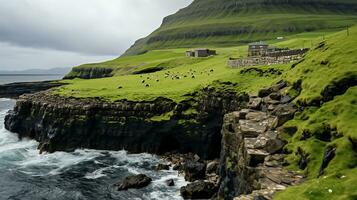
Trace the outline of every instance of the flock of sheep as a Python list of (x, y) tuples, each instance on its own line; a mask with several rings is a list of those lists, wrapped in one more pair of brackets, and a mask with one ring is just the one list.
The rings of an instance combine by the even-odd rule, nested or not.
[[(164, 78), (166, 79), (179, 80), (185, 78), (189, 78), (194, 79), (196, 78), (198, 74), (202, 75), (204, 75), (205, 74), (209, 76), (215, 71), (212, 69), (208, 71), (202, 71), (199, 73), (197, 73), (197, 71), (191, 69), (185, 73), (170, 72), (169, 70), (164, 73)], [(140, 79), (141, 78), (145, 78), (141, 80), (141, 84), (142, 84), (146, 87), (150, 87), (149, 81), (153, 80), (156, 82), (160, 82), (158, 75), (147, 75), (144, 77), (144, 75), (140, 75)]]

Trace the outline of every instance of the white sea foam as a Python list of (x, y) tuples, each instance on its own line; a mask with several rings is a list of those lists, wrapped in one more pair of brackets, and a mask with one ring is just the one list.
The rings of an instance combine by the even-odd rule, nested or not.
[(108, 166), (110, 167), (106, 167), (98, 169), (90, 173), (87, 173), (84, 178), (89, 179), (97, 179), (102, 177), (107, 176), (104, 172), (109, 169), (111, 169), (115, 167), (113, 166)]
[[(143, 173), (153, 178), (150, 191), (142, 196), (140, 199), (170, 199), (177, 200), (182, 199), (179, 194), (179, 188), (187, 184), (183, 177), (178, 176), (177, 172), (172, 170), (164, 171), (156, 171), (152, 170), (153, 166), (157, 165), (160, 161), (159, 157), (149, 154), (144, 153), (140, 154), (129, 154), (125, 151), (107, 151), (89, 150), (85, 149), (76, 151), (71, 153), (61, 152), (57, 152), (50, 154), (39, 154), (39, 150), (37, 150), (38, 142), (31, 140), (19, 140), (17, 135), (4, 129), (4, 118), (8, 111), (8, 109), (12, 107), (14, 102), (4, 99), (0, 99), (0, 168), (5, 169), (12, 172), (19, 173), (30, 176), (41, 176), (45, 179), (54, 175), (65, 174), (74, 167), (84, 162), (90, 161), (94, 168), (84, 169), (89, 171), (83, 172), (83, 178), (90, 180), (99, 179), (102, 177), (112, 176), (117, 170), (119, 174), (123, 169), (128, 171), (131, 174), (138, 174)], [(78, 191), (65, 191), (54, 186), (51, 186), (48, 196), (64, 196), (68, 195), (72, 197), (78, 197), (85, 200), (84, 195)], [(167, 187), (165, 181), (172, 178), (175, 182), (175, 187)], [(42, 191), (46, 197), (47, 191)]]

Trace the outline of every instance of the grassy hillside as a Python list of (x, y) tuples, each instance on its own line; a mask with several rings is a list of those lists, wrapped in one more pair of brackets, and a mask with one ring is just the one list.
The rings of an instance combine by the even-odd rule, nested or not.
[[(299, 104), (305, 106), (304, 111), (296, 115), (295, 119), (284, 125), (291, 130), (292, 126), (296, 128), (296, 132), (287, 136), (289, 143), (286, 148), (289, 153), (288, 161), (293, 164), (289, 167), (298, 171), (299, 156), (296, 153), (299, 146), (307, 156), (308, 162), (307, 168), (301, 172), (305, 174), (309, 177), (308, 181), (300, 186), (290, 188), (286, 191), (278, 195), (276, 199), (286, 199), (290, 198), (307, 200), (314, 199), (357, 199), (356, 183), (357, 179), (357, 150), (356, 148), (357, 140), (357, 58), (357, 28), (352, 28), (349, 36), (344, 32), (330, 35), (306, 56), (305, 60), (286, 73), (283, 77), (292, 83), (301, 82), (301, 92), (295, 101)], [(322, 175), (317, 179), (323, 159), (323, 155), (327, 148), (336, 148), (336, 154)]]
[[(104, 63), (90, 64), (77, 67), (80, 68), (112, 68), (114, 77), (99, 79), (84, 80), (80, 79), (66, 80), (71, 84), (60, 89), (60, 94), (71, 96), (79, 98), (94, 97), (101, 98), (112, 101), (123, 99), (136, 100), (150, 100), (162, 96), (179, 101), (185, 99), (186, 95), (209, 85), (216, 81), (228, 81), (238, 84), (237, 90), (245, 91), (252, 93), (257, 92), (259, 88), (276, 80), (279, 75), (273, 73), (262, 75), (258, 72), (254, 70), (244, 73), (236, 69), (231, 69), (227, 67), (227, 61), (229, 57), (243, 57), (247, 55), (247, 45), (235, 47), (212, 47), (218, 51), (218, 56), (206, 58), (190, 58), (185, 56), (186, 49), (177, 49), (155, 50), (140, 55), (121, 57)], [(268, 42), (281, 47), (287, 47), (296, 48), (309, 47), (321, 41), (326, 32), (314, 32), (294, 35), (288, 37), (284, 40), (272, 40)], [(275, 68), (277, 72), (282, 72), (289, 68), (289, 65), (281, 65), (272, 67), (266, 66), (262, 68), (266, 71), (271, 68)], [(152, 73), (143, 73), (148, 69), (153, 70), (157, 69), (160, 70)], [(145, 86), (149, 83), (149, 87)]]
[(175, 14), (165, 18), (161, 27), (145, 38), (139, 40), (123, 55), (129, 55), (140, 54), (152, 49), (173, 48), (214, 45), (215, 46), (232, 46), (257, 40), (265, 40), (298, 33), (322, 30), (336, 30), (344, 28), (348, 25), (356, 24), (357, 20), (357, 2), (352, 0), (255, 0), (195, 0), (191, 5), (181, 10)]
[[(268, 42), (278, 46), (287, 46), (295, 48), (312, 45), (312, 49), (300, 63), (294, 64), (253, 67), (241, 69), (231, 69), (226, 66), (226, 62), (229, 57), (238, 57), (246, 55), (246, 46), (232, 47), (216, 47), (219, 55), (207, 58), (187, 58), (183, 56), (185, 49), (171, 49), (151, 51), (143, 55), (123, 57), (107, 62), (106, 66), (112, 66), (117, 69), (116, 76), (108, 78), (85, 80), (77, 79), (65, 81), (71, 84), (62, 87), (55, 91), (56, 94), (81, 98), (99, 98), (111, 101), (123, 99), (142, 101), (147, 100), (152, 100), (158, 97), (164, 97), (172, 99), (178, 102), (190, 98), (192, 93), (204, 87), (218, 87), (223, 84), (235, 90), (252, 94), (256, 94), (259, 88), (268, 86), (282, 79), (286, 80), (296, 87), (289, 88), (286, 92), (298, 96), (294, 101), (305, 109), (297, 114), (294, 119), (286, 123), (287, 130), (296, 130), (287, 132), (284, 136), (289, 142), (286, 148), (290, 169), (299, 170), (309, 178), (304, 184), (291, 188), (277, 195), (275, 199), (356, 199), (357, 195), (355, 183), (357, 179), (357, 152), (356, 148), (357, 140), (357, 56), (357, 26), (349, 29), (349, 35), (344, 31), (336, 33), (327, 34), (323, 32), (303, 33), (288, 37), (283, 41), (272, 40)], [(336, 154), (320, 177), (318, 176), (324, 153), (328, 147), (336, 148)], [(300, 147), (307, 156), (308, 162), (307, 168), (303, 170), (298, 169), (299, 157), (296, 150)], [(132, 74), (147, 68), (160, 66), (164, 66), (161, 71), (141, 74)]]

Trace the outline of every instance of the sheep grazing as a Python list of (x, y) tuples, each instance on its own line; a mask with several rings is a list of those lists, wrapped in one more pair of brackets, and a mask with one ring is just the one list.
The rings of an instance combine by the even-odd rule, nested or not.
[(119, 85), (118, 89), (122, 89), (124, 87), (120, 86)]
[(215, 71), (212, 69), (209, 71), (212, 73)]
[(159, 82), (159, 79), (157, 79), (156, 82)]
[(145, 83), (145, 80), (142, 80), (142, 83)]
[(195, 79), (195, 76), (193, 74), (192, 79)]
[(150, 87), (150, 85), (148, 84), (146, 84), (145, 87)]

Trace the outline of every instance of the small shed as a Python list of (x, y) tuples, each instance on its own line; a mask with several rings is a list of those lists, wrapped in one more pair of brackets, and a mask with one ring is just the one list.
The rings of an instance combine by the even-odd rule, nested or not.
[(264, 56), (267, 53), (269, 45), (266, 43), (261, 41), (259, 42), (251, 43), (249, 44), (248, 53), (248, 57)]
[(186, 56), (189, 57), (207, 57), (212, 55), (216, 55), (216, 51), (215, 50), (211, 50), (206, 48), (199, 48), (201, 49), (197, 49), (186, 51)]

